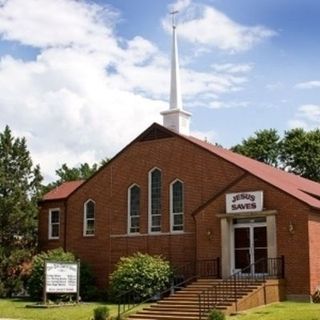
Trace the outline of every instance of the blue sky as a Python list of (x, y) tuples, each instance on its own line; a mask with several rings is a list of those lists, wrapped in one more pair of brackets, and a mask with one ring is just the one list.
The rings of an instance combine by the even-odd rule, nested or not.
[(315, 0), (296, 1), (292, 0), (198, 0), (157, 1), (143, 0), (84, 1), (64, 0), (0, 0), (0, 129), (8, 124), (16, 135), (25, 135), (35, 163), (39, 163), (47, 181), (54, 178), (54, 171), (64, 162), (73, 165), (86, 161), (91, 163), (113, 155), (153, 122), (162, 122), (158, 112), (167, 109), (169, 92), (170, 24), (168, 13), (172, 8), (178, 8), (178, 35), (184, 108), (193, 113), (191, 129), (193, 135), (230, 147), (262, 128), (277, 128), (280, 133), (297, 126), (308, 130), (320, 126), (320, 62), (319, 21), (320, 2)]

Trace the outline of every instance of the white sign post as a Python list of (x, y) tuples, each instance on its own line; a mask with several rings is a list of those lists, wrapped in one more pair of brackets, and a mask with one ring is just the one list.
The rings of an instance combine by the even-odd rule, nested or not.
[(252, 212), (258, 212), (263, 210), (263, 191), (251, 191), (249, 192), (242, 192), (226, 194), (226, 213), (231, 213)]
[(44, 289), (44, 304), (46, 304), (47, 298), (47, 293), (63, 294), (67, 294), (76, 293), (76, 298), (78, 304), (79, 301), (79, 286), (80, 274), (79, 276), (80, 268), (80, 262), (71, 263), (67, 262), (59, 262), (45, 261), (45, 266)]

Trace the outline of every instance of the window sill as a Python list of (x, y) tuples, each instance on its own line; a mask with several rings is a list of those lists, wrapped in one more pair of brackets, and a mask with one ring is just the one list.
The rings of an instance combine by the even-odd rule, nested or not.
[(114, 234), (110, 235), (110, 238), (130, 237), (151, 237), (156, 236), (154, 237), (161, 236), (178, 236), (185, 235), (194, 234), (194, 232), (187, 232), (182, 231), (178, 232), (167, 232), (163, 233), (159, 232), (155, 233), (147, 233), (141, 234), (143, 233), (127, 234)]

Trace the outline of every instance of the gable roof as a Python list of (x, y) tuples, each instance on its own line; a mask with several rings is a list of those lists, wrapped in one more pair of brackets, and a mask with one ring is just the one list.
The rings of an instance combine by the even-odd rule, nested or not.
[(89, 181), (102, 170), (116, 160), (117, 157), (133, 144), (153, 140), (175, 137), (179, 137), (213, 154), (238, 167), (290, 195), (316, 209), (320, 209), (320, 183), (318, 183), (284, 171), (250, 158), (246, 157), (223, 148), (211, 144), (194, 137), (181, 135), (157, 123), (153, 123), (135, 139), (132, 141), (108, 162), (99, 168), (89, 179), (76, 181), (66, 182), (43, 196), (42, 201), (66, 199), (78, 189), (83, 184)]
[(261, 162), (236, 153), (221, 147), (218, 147), (209, 143), (190, 136), (189, 137), (183, 136), (183, 138), (197, 145), (215, 155), (233, 164), (247, 172), (268, 183), (309, 205), (315, 208), (320, 208), (320, 184), (316, 182), (306, 179), (292, 173), (289, 173)]
[(42, 197), (42, 201), (55, 200), (61, 200), (65, 199), (74, 191), (85, 181), (83, 180), (79, 180), (75, 181), (70, 181), (62, 183), (61, 185), (55, 188), (47, 193)]

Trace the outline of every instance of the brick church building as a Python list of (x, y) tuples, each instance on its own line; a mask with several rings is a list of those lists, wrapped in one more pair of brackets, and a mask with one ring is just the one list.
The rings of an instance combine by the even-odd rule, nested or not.
[(164, 120), (163, 126), (155, 123), (150, 126), (91, 177), (85, 181), (67, 182), (46, 194), (40, 203), (39, 218), (39, 243), (41, 251), (60, 247), (73, 252), (82, 260), (91, 265), (100, 286), (107, 286), (108, 276), (120, 258), (139, 251), (151, 254), (160, 254), (176, 266), (219, 258), (220, 277), (225, 278), (251, 264), (251, 272), (262, 273), (256, 261), (281, 258), (286, 287), (286, 295), (290, 298), (308, 298), (320, 284), (320, 184), (277, 169), (190, 136), (189, 125), (191, 114), (183, 110), (179, 84), (179, 71), (175, 29), (174, 25), (172, 60), (170, 109), (162, 113)]

